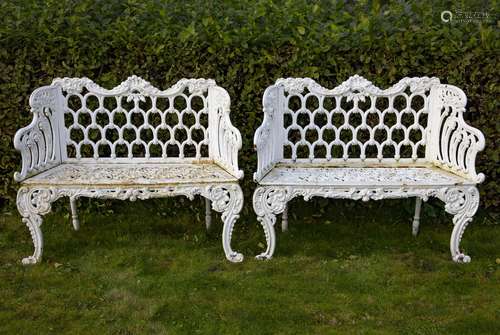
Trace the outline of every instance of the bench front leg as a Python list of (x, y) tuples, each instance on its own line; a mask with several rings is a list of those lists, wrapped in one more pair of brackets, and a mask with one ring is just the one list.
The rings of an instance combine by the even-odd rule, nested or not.
[(474, 186), (467, 187), (460, 187), (448, 188), (441, 192), (439, 196), (440, 199), (445, 202), (445, 210), (450, 214), (454, 215), (453, 219), (454, 227), (451, 235), (450, 244), (450, 250), (453, 261), (460, 263), (467, 263), (471, 261), (470, 257), (462, 252), (459, 247), (463, 234), (466, 228), (471, 221), (477, 210), (479, 205), (479, 194), (478, 189)]
[(22, 259), (22, 263), (26, 265), (38, 263), (42, 259), (43, 245), (43, 237), (41, 227), (43, 221), (42, 216), (49, 213), (51, 210), (51, 204), (61, 196), (63, 196), (53, 189), (36, 189), (25, 187), (21, 187), (18, 191), (16, 203), (19, 212), (22, 217), (22, 221), (28, 226), (34, 245), (34, 252), (32, 256), (29, 256)]
[(263, 227), (266, 239), (267, 245), (266, 251), (256, 256), (257, 259), (269, 259), (273, 256), (276, 244), (276, 236), (274, 226), (276, 222), (276, 215), (281, 213), (285, 210), (288, 199), (287, 188), (268, 186), (260, 186), (255, 191), (253, 197), (253, 206), (258, 220)]
[(244, 258), (242, 254), (235, 251), (231, 248), (231, 242), (234, 225), (238, 218), (243, 205), (243, 194), (239, 184), (222, 184), (224, 185), (209, 186), (202, 195), (206, 198), (210, 200), (212, 204), (212, 208), (216, 211), (222, 213), (223, 227), (222, 238), (223, 248), (227, 259), (232, 262), (242, 262)]

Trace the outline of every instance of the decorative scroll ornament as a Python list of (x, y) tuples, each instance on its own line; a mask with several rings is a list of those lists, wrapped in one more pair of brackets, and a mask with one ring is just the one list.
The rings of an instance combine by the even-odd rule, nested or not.
[(52, 85), (60, 86), (63, 90), (73, 94), (81, 93), (85, 87), (91, 93), (107, 96), (126, 95), (126, 94), (137, 93), (147, 96), (169, 96), (179, 94), (186, 88), (187, 88), (190, 94), (201, 94), (207, 92), (208, 88), (211, 87), (216, 86), (216, 82), (214, 80), (201, 78), (197, 79), (181, 79), (169, 89), (162, 91), (158, 89), (145, 80), (137, 76), (133, 75), (119, 85), (112, 89), (105, 89), (98, 85), (88, 78), (85, 77), (81, 78), (57, 78), (53, 80)]
[(54, 87), (42, 87), (37, 89), (32, 93), (30, 97), (30, 101), (31, 111), (34, 113), (38, 112), (44, 108), (48, 108), (53, 109), (57, 107), (58, 90)]
[[(377, 87), (370, 81), (358, 75), (354, 75), (333, 89), (326, 89), (310, 78), (281, 78), (276, 81), (275, 85), (284, 87), (285, 92), (292, 94), (300, 94), (307, 88), (311, 93), (329, 96), (342, 95), (346, 95), (351, 99), (357, 94), (363, 96), (373, 95), (380, 96), (388, 96), (400, 93), (409, 87), (411, 92), (420, 93), (430, 90), (432, 86), (436, 85), (440, 83), (439, 79), (434, 77), (431, 78), (427, 77), (403, 78), (395, 85), (387, 89), (383, 90)], [(351, 96), (346, 94), (350, 92)], [(356, 91), (359, 93), (354, 93)]]
[(439, 85), (435, 92), (437, 96), (435, 110), (441, 112), (440, 117), (430, 130), (436, 137), (439, 136), (439, 141), (435, 141), (434, 147), (432, 152), (436, 152), (433, 163), (439, 166), (460, 174), (464, 175), (480, 184), (485, 178), (484, 174), (476, 172), (475, 161), (478, 152), (483, 150), (485, 146), (485, 138), (481, 131), (465, 123), (463, 116), (467, 100), (463, 91), (456, 87), (451, 85)]
[(59, 141), (59, 130), (55, 126), (58, 122), (60, 117), (57, 112), (60, 106), (58, 97), (59, 91), (55, 87), (42, 87), (35, 90), (30, 97), (31, 112), (33, 113), (33, 120), (29, 125), (18, 130), (14, 137), (14, 148), (21, 152), (22, 162), (22, 167), (21, 171), (14, 174), (14, 180), (20, 181), (47, 169), (57, 165), (61, 162), (61, 157)]

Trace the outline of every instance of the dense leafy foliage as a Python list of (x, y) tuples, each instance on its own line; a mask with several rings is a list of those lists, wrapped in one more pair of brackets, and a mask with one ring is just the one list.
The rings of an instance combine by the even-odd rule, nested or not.
[[(237, 0), (215, 1), (188, 1), (44, 0), (1, 1), (0, 42), (0, 130), (0, 203), (12, 203), (17, 187), (12, 178), (13, 172), (19, 168), (19, 157), (12, 147), (12, 139), (16, 130), (30, 121), (28, 98), (33, 88), (51, 83), (52, 78), (60, 76), (86, 76), (106, 87), (113, 87), (131, 74), (139, 75), (160, 87), (166, 87), (183, 77), (211, 77), (228, 90), (232, 99), (232, 119), (243, 135), (243, 151), (240, 158), (246, 173), (244, 184), (247, 193), (253, 189), (251, 174), (256, 165), (256, 155), (253, 151), (253, 133), (262, 120), (261, 99), (264, 89), (281, 76), (311, 77), (331, 88), (357, 72), (381, 87), (387, 87), (405, 76), (437, 76), (445, 83), (455, 84), (465, 91), (469, 99), (466, 120), (486, 134), (487, 147), (478, 157), (478, 170), (487, 174), (487, 181), (480, 187), (483, 207), (499, 208), (497, 176), (499, 172), (498, 127), (496, 112), (498, 105), (499, 84), (498, 53), (500, 41), (498, 23), (491, 17), (480, 22), (441, 22), (441, 10), (454, 10), (448, 5), (438, 5), (431, 1), (399, 1), (386, 4), (379, 1), (363, 1), (347, 4), (337, 1), (247, 1)], [(496, 1), (489, 3), (466, 1), (461, 8), (473, 11), (483, 10), (495, 13)]]

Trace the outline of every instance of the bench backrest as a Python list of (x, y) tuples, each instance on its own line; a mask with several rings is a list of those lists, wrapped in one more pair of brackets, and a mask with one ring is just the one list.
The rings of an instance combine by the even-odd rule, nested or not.
[(118, 86), (110, 90), (102, 88), (87, 78), (56, 78), (51, 85), (38, 88), (30, 95), (30, 103), (33, 119), (29, 125), (18, 130), (14, 138), (14, 147), (21, 153), (22, 169), (13, 176), (18, 182), (65, 162), (87, 163), (100, 162), (137, 163), (141, 162), (182, 163), (215, 163), (237, 178), (242, 178), (244, 172), (238, 169), (238, 152), (242, 145), (241, 134), (232, 124), (230, 118), (230, 97), (226, 90), (220, 87), (212, 79), (182, 79), (169, 89), (162, 91), (137, 76), (132, 76)]
[(429, 106), (429, 92), (431, 85), (440, 83), (437, 78), (405, 78), (391, 88), (384, 90), (380, 89), (367, 80), (357, 75), (350, 78), (334, 89), (326, 89), (309, 78), (296, 78), (280, 79), (265, 92), (264, 99), (264, 111), (273, 109), (275, 122), (271, 131), (283, 145), (283, 152), (280, 160), (316, 163), (351, 160), (372, 160), (380, 162), (390, 162), (403, 159), (415, 161), (425, 156), (427, 117)]
[(184, 79), (165, 91), (161, 91), (139, 77), (132, 76), (118, 86), (110, 90), (102, 88), (87, 78), (57, 78), (52, 83), (61, 87), (64, 98), (64, 128), (61, 142), (66, 148), (66, 160), (129, 160), (133, 159), (158, 160), (174, 160), (191, 159), (198, 160), (209, 157), (209, 145), (208, 136), (209, 128), (208, 89), (217, 86), (213, 80), (197, 79)]
[(439, 79), (426, 77), (418, 78), (404, 78), (392, 87), (384, 90), (377, 87), (363, 77), (355, 75), (333, 89), (326, 89), (309, 78), (296, 78), (278, 79), (275, 84), (266, 89), (263, 99), (264, 121), (255, 134), (254, 141), (258, 151), (258, 170), (254, 178), (258, 180), (277, 163), (302, 163), (310, 165), (338, 164), (382, 165), (405, 164), (423, 164), (427, 162), (426, 146), (429, 134), (428, 119), (430, 104), (430, 92), (432, 88), (440, 85)]

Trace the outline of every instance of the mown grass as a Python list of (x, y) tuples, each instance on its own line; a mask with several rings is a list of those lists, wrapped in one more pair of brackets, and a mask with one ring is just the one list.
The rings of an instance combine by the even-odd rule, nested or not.
[(331, 201), (321, 207), (295, 200), (291, 205), (290, 233), (278, 233), (277, 253), (272, 261), (263, 262), (252, 259), (264, 246), (262, 232), (252, 215), (244, 215), (235, 231), (233, 247), (247, 255), (243, 264), (231, 264), (224, 259), (220, 240), (221, 224), (215, 224), (212, 232), (205, 234), (203, 223), (189, 210), (176, 211), (174, 216), (155, 210), (146, 202), (119, 205), (114, 215), (97, 214), (93, 211), (82, 212), (82, 230), (74, 232), (64, 211), (48, 215), (43, 226), (45, 240), (44, 261), (37, 266), (23, 267), (18, 260), (32, 252), (32, 244), (27, 231), (14, 211), (3, 213), (0, 220), (0, 334), (347, 334), (498, 334), (500, 323), (499, 226), (481, 225), (481, 216), (467, 229), (462, 244), (474, 260), (468, 265), (458, 265), (451, 262), (449, 255), (450, 217), (444, 214), (433, 217), (424, 213), (421, 234), (413, 239), (408, 225), (410, 202), (403, 210), (384, 201), (374, 209), (362, 204), (350, 207), (349, 202)]

